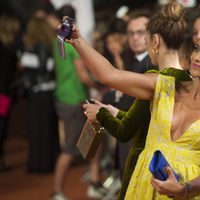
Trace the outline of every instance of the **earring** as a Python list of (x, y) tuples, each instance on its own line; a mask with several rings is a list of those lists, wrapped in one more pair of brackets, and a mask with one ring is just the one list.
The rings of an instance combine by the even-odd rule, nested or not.
[(158, 48), (154, 47), (153, 46), (152, 51), (154, 54), (158, 54)]
[(194, 79), (190, 72), (188, 71), (187, 71), (189, 76), (193, 81)]

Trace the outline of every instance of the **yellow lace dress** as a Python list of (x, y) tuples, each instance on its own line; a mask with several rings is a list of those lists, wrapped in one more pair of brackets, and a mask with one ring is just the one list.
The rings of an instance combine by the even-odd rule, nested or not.
[[(161, 75), (159, 75), (157, 80), (154, 97), (152, 104), (151, 119), (147, 137), (144, 151), (140, 155), (136, 166), (132, 176), (126, 193), (125, 200), (166, 200), (170, 199), (166, 196), (157, 194), (150, 183), (152, 175), (149, 171), (149, 164), (153, 154), (155, 150), (161, 150), (173, 169), (180, 177), (180, 182), (184, 182), (192, 179), (200, 175), (200, 119), (193, 123), (185, 132), (180, 138), (173, 142), (171, 140), (170, 133), (172, 116), (173, 116), (174, 101), (175, 91), (175, 79), (172, 77)], [(195, 200), (200, 199), (199, 197), (196, 197)]]

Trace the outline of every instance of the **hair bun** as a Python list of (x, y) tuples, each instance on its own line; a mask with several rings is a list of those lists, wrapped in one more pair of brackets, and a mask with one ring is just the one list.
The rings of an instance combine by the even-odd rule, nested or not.
[(178, 21), (182, 21), (184, 17), (184, 8), (182, 4), (176, 2), (172, 2), (163, 7), (160, 13), (161, 16), (168, 19), (168, 20), (175, 21), (175, 22)]

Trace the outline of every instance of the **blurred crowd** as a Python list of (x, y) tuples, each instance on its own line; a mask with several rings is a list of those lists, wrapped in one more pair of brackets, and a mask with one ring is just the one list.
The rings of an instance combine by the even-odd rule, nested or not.
[[(82, 104), (88, 99), (95, 99), (105, 104), (109, 104), (125, 111), (129, 109), (133, 102), (134, 98), (101, 84), (89, 72), (73, 47), (69, 44), (64, 44), (66, 59), (61, 58), (58, 53), (57, 28), (61, 22), (63, 16), (69, 16), (76, 19), (85, 32), (89, 41), (94, 48), (108, 59), (116, 68), (144, 74), (147, 70), (153, 70), (158, 68), (152, 65), (147, 52), (144, 38), (146, 25), (152, 13), (156, 12), (162, 5), (157, 2), (151, 11), (147, 5), (142, 8), (130, 8), (124, 4), (113, 12), (95, 15), (94, 10), (91, 15), (95, 19), (85, 22), (83, 18), (77, 17), (78, 7), (72, 4), (59, 5), (45, 1), (46, 3), (32, 11), (31, 16), (24, 21), (12, 10), (3, 10), (0, 14), (0, 171), (6, 171), (8, 167), (5, 162), (4, 147), (9, 116), (12, 111), (13, 99), (17, 96), (23, 96), (27, 102), (27, 111), (28, 121), (27, 136), (29, 147), (27, 162), (27, 173), (54, 173), (54, 192), (53, 190), (51, 200), (63, 200), (68, 199), (64, 193), (64, 183), (70, 170), (71, 164), (74, 160), (81, 157), (76, 145), (86, 120), (83, 111)], [(88, 170), (81, 179), (90, 183), (87, 191), (88, 197), (107, 200), (115, 199), (120, 187), (127, 157), (132, 145), (132, 141), (124, 143), (118, 142), (111, 136), (107, 134), (105, 129), (105, 136), (94, 159), (89, 162)], [(192, 7), (188, 7), (185, 16), (187, 35), (180, 51), (180, 60), (184, 69), (188, 71), (190, 63), (189, 59), (193, 43), (197, 43), (200, 39), (200, 8), (197, 1)], [(20, 72), (20, 80), (15, 76)], [(142, 137), (141, 141), (146, 139)]]

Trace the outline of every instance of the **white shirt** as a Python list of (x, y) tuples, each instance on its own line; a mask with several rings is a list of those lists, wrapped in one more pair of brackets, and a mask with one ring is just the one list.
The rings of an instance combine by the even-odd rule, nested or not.
[(139, 61), (141, 62), (148, 54), (146, 50), (145, 52), (144, 52), (140, 54), (135, 55), (135, 58)]

